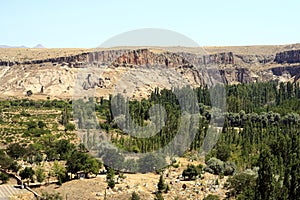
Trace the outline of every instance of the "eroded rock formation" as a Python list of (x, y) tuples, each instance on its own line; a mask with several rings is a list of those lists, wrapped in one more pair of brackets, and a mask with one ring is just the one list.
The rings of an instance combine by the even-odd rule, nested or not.
[(274, 61), (278, 63), (300, 63), (300, 50), (289, 50), (291, 51), (286, 51), (277, 53)]
[[(249, 82), (274, 80), (285, 81), (297, 81), (300, 77), (300, 50), (292, 50), (280, 52), (272, 54), (262, 55), (235, 54), (231, 52), (222, 52), (203, 55), (199, 53), (181, 52), (172, 52), (160, 49), (155, 49), (144, 48), (140, 49), (98, 50), (68, 56), (64, 56), (52, 58), (19, 61), (15, 61), (4, 60), (0, 61), (0, 94), (3, 96), (24, 96), (28, 90), (32, 91), (34, 95), (55, 96), (64, 98), (67, 97), (72, 97), (76, 81), (78, 73), (81, 73), (80, 69), (88, 69), (94, 66), (101, 72), (90, 72), (82, 78), (83, 82), (79, 86), (85, 90), (94, 89), (100, 89), (99, 95), (105, 96), (113, 92), (113, 88), (119, 84), (123, 84), (122, 79), (132, 83), (131, 87), (137, 91), (134, 95), (144, 97), (142, 94), (149, 94), (153, 88), (166, 86), (170, 88), (174, 86), (174, 82), (181, 83), (183, 78), (191, 85), (195, 87), (206, 84), (210, 81), (209, 76), (219, 73), (221, 80), (226, 84), (251, 83)], [(154, 83), (148, 83), (149, 79), (154, 80)], [(205, 71), (206, 67), (210, 71)]]

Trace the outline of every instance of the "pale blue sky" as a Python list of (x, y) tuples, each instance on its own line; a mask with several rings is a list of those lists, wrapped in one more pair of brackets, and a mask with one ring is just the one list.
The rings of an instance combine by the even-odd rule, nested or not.
[(11, 46), (23, 45), (31, 47), (39, 43), (47, 47), (96, 47), (111, 37), (126, 31), (143, 28), (160, 28), (172, 30), (183, 34), (197, 42), (200, 46), (217, 45), (243, 45), (300, 43), (300, 0), (253, 0), (249, 1), (217, 0), (198, 1), (194, 0), (173, 1), (169, 0), (98, 0), (74, 1), (55, 0), (49, 1), (35, 0), (1, 0), (0, 23), (0, 44), (13, 45)]

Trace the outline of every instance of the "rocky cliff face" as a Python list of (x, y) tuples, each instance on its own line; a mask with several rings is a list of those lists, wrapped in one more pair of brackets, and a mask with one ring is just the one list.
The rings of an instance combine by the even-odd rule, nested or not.
[[(138, 97), (144, 97), (148, 94), (156, 87), (165, 87), (170, 88), (177, 84), (185, 82), (194, 87), (209, 83), (209, 76), (218, 72), (211, 70), (209, 75), (204, 71), (204, 67), (213, 68), (218, 70), (224, 83), (229, 84), (248, 83), (258, 81), (267, 81), (271, 80), (288, 81), (297, 81), (300, 76), (300, 50), (291, 50), (268, 55), (259, 55), (237, 54), (230, 52), (225, 52), (203, 55), (195, 53), (185, 52), (169, 52), (171, 51), (144, 48), (140, 49), (97, 50), (66, 56), (42, 59), (36, 59), (21, 61), (12, 61), (4, 60), (0, 61), (0, 94), (3, 96), (24, 96), (29, 89), (35, 94), (44, 97), (48, 95), (66, 98), (71, 98), (75, 90), (77, 76), (81, 69), (88, 69), (92, 66), (101, 71), (93, 71), (86, 74), (80, 86), (85, 90), (94, 89), (99, 89), (98, 95), (103, 96), (113, 93), (115, 87), (119, 85), (125, 85), (129, 82), (135, 84), (129, 86), (135, 91), (133, 96)], [(121, 83), (126, 80), (126, 84)], [(122, 91), (130, 89), (128, 87)]]
[(148, 49), (138, 49), (136, 50), (116, 50), (98, 51), (63, 57), (52, 58), (37, 60), (26, 61), (22, 62), (12, 61), (0, 61), (0, 66), (27, 65), (40, 64), (45, 63), (62, 64), (67, 63), (70, 67), (75, 66), (79, 66), (85, 63), (92, 63), (96, 64), (109, 65), (113, 63), (114, 66), (127, 65), (163, 65), (171, 67), (194, 64), (234, 64), (234, 57), (231, 52), (208, 55), (198, 55), (184, 52), (174, 53), (171, 52), (155, 53)]
[(286, 51), (277, 53), (274, 61), (278, 63), (300, 63), (300, 50), (289, 50), (291, 51)]

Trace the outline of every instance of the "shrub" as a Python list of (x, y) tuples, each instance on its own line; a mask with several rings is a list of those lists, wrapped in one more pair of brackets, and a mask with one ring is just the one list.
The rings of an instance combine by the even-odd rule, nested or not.
[(158, 192), (156, 194), (155, 200), (164, 200), (162, 193)]
[(43, 170), (40, 166), (36, 169), (35, 174), (38, 182), (43, 182), (44, 181), (46, 176), (44, 170), (44, 168)]
[(28, 90), (26, 93), (27, 96), (30, 96), (34, 93), (30, 90)]
[(245, 171), (241, 173), (229, 178), (226, 183), (227, 183), (226, 189), (229, 189), (228, 197), (233, 197), (239, 199), (254, 199), (255, 189), (257, 185), (256, 182), (256, 175), (258, 174), (252, 173), (248, 173), (248, 171)]
[(163, 192), (167, 189), (167, 185), (166, 185), (162, 175), (161, 174), (159, 181), (157, 185), (158, 189), (159, 192)]
[(231, 154), (231, 150), (230, 146), (226, 145), (221, 145), (219, 146), (218, 147), (216, 153), (216, 157), (221, 160), (225, 162), (230, 158)]
[(114, 180), (115, 176), (115, 172), (114, 169), (110, 168), (109, 169), (107, 173), (106, 178), (106, 180), (109, 188), (110, 187), (112, 190), (115, 186), (115, 182)]
[(115, 181), (113, 180), (109, 180), (108, 183), (107, 183), (109, 188), (113, 189), (115, 186)]
[(229, 161), (225, 163), (224, 166), (224, 174), (225, 176), (232, 175), (235, 173), (236, 169), (236, 165), (232, 162), (229, 162)]
[(38, 121), (38, 124), (37, 124), (40, 129), (44, 129), (42, 128), (46, 127), (46, 124), (42, 121)]
[(14, 144), (10, 144), (7, 148), (7, 154), (11, 157), (16, 159), (24, 157), (27, 153), (27, 149), (23, 147), (18, 143), (12, 143)]
[(2, 182), (3, 183), (7, 183), (9, 179), (9, 177), (6, 173), (2, 173), (1, 171), (0, 175), (0, 179)]
[(140, 198), (138, 194), (134, 191), (131, 196), (130, 200), (140, 200)]
[(219, 196), (210, 194), (208, 196), (203, 199), (204, 200), (220, 200)]
[(213, 157), (209, 159), (206, 164), (207, 164), (206, 171), (210, 172), (211, 173), (219, 175), (220, 174), (224, 172), (224, 162), (216, 158)]
[(236, 171), (236, 165), (234, 163), (230, 162), (224, 162), (214, 157), (213, 157), (209, 159), (206, 164), (207, 164), (207, 167), (204, 169), (208, 172), (217, 175), (233, 175)]
[(201, 171), (202, 170), (194, 165), (188, 165), (187, 169), (184, 170), (182, 174), (183, 177), (185, 177), (183, 178), (188, 177), (188, 180), (194, 180), (199, 174), (200, 176)]
[(33, 175), (35, 174), (34, 170), (30, 167), (26, 167), (24, 170), (20, 171), (20, 174), (19, 174), (22, 179), (29, 179), (33, 180)]
[(74, 131), (75, 129), (75, 125), (71, 123), (67, 123), (65, 126), (65, 131)]
[(42, 200), (63, 200), (63, 197), (59, 194), (61, 193), (42, 193), (42, 196), (37, 199)]

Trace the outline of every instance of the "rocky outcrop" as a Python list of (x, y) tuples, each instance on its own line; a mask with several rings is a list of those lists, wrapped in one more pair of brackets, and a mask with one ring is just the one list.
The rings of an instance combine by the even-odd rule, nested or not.
[(235, 57), (236, 57), (242, 61), (243, 63), (252, 65), (253, 64), (265, 64), (273, 61), (275, 57), (274, 55), (246, 55), (236, 54)]
[(190, 67), (191, 64), (195, 65), (212, 64), (234, 64), (234, 55), (230, 52), (207, 55), (198, 55), (184, 52), (174, 53), (171, 52), (155, 53), (148, 49), (139, 49), (135, 50), (117, 50), (97, 51), (64, 57), (50, 58), (38, 60), (31, 60), (22, 62), (12, 61), (14, 62), (6, 61), (0, 61), (0, 66), (26, 65), (30, 65), (48, 63), (53, 63), (53, 65), (66, 65), (70, 67), (77, 67), (87, 63), (98, 65), (108, 65), (113, 64), (114, 66), (137, 65), (163, 65), (168, 67), (185, 66)]
[(300, 63), (300, 50), (289, 50), (291, 51), (286, 51), (278, 53), (277, 53), (275, 58), (274, 61), (278, 63)]
[(199, 55), (190, 53), (182, 52), (178, 52), (177, 54), (181, 56), (187, 60), (190, 63), (194, 65), (198, 65), (217, 64), (234, 64), (234, 56), (232, 52), (226, 52), (215, 54)]
[[(24, 96), (28, 90), (32, 91), (34, 95), (48, 96), (56, 96), (66, 98), (70, 98), (76, 89), (81, 88), (86, 92), (99, 89), (98, 96), (107, 96), (113, 92), (116, 86), (123, 86), (127, 88), (120, 90), (129, 93), (129, 90), (134, 90), (134, 96), (145, 97), (156, 87), (163, 88), (172, 88), (175, 84), (184, 85), (185, 81), (193, 87), (210, 83), (211, 77), (215, 78), (214, 75), (221, 75), (217, 79), (227, 84), (250, 83), (250, 82), (275, 80), (284, 81), (297, 81), (300, 77), (300, 59), (299, 61), (300, 50), (287, 51), (272, 55), (259, 55), (237, 54), (229, 52), (206, 54), (183, 52), (171, 52), (159, 49), (151, 49), (144, 48), (140, 49), (126, 49), (97, 51), (80, 53), (69, 56), (65, 56), (35, 60), (26, 60), (21, 62), (4, 60), (0, 62), (0, 95), (6, 96)], [(78, 79), (78, 73), (82, 75), (80, 84), (75, 84)], [(83, 70), (87, 70), (87, 74), (82, 74)], [(97, 66), (96, 68), (90, 67), (90, 65)], [(94, 68), (96, 71), (89, 71)]]
[(250, 83), (254, 81), (253, 77), (251, 76), (251, 72), (249, 69), (243, 68), (229, 68), (227, 69), (223, 69), (219, 70), (223, 81), (225, 84), (240, 83)]
[(126, 66), (130, 65), (139, 66), (163, 66), (167, 67), (190, 66), (190, 63), (183, 57), (175, 53), (167, 52), (156, 54), (158, 53), (154, 53), (147, 49), (137, 49), (139, 50), (134, 50), (126, 53), (116, 58), (112, 64), (116, 67), (119, 66)]
[(75, 55), (60, 57), (43, 59), (39, 60), (31, 60), (22, 62), (12, 61), (14, 62), (8, 61), (1, 61), (0, 59), (0, 66), (4, 66), (23, 65), (30, 65), (47, 63), (60, 64), (65, 64), (71, 67), (75, 66), (79, 66), (85, 63), (92, 63), (106, 65), (110, 64), (112, 62), (118, 57), (129, 51), (130, 50), (110, 50), (106, 51), (98, 51), (86, 53)]
[(290, 74), (292, 77), (300, 73), (300, 66), (283, 66), (281, 67), (276, 67), (271, 69), (273, 74), (277, 76), (282, 76), (285, 72)]

